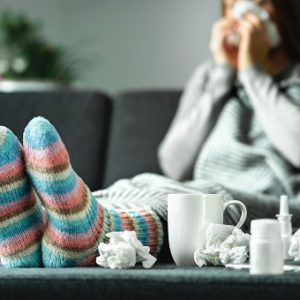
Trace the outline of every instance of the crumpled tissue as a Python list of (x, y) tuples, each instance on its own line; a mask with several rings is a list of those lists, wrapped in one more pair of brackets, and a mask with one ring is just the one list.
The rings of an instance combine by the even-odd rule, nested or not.
[[(260, 7), (259, 5), (252, 1), (236, 1), (233, 7), (233, 12), (232, 12), (235, 19), (242, 19), (243, 15), (248, 12), (251, 12), (258, 16), (261, 21), (265, 22), (266, 28), (267, 29), (270, 40), (271, 46), (276, 48), (279, 44), (281, 40), (277, 26), (271, 21), (269, 13), (265, 10)], [(233, 34), (234, 35), (230, 35), (230, 40), (232, 44), (237, 44), (239, 43), (239, 39)]]
[(289, 250), (289, 254), (292, 258), (293, 256), (294, 261), (300, 261), (300, 229), (299, 229), (292, 235)]
[(204, 266), (208, 264), (217, 265), (221, 263), (224, 265), (231, 263), (236, 264), (240, 264), (245, 262), (248, 256), (248, 252), (250, 239), (250, 235), (242, 232), (242, 230), (230, 225), (216, 224), (212, 223), (207, 226), (205, 237), (205, 244), (204, 248), (199, 248), (195, 251), (194, 256), (195, 263), (200, 267)]
[(134, 267), (136, 263), (141, 262), (144, 268), (150, 268), (153, 266), (157, 259), (149, 253), (150, 251), (150, 246), (144, 246), (137, 238), (136, 231), (123, 231), (121, 232), (110, 232), (105, 235), (110, 238), (110, 239), (108, 244), (104, 243), (100, 243), (98, 247), (99, 252), (100, 256), (96, 258), (96, 263), (100, 266), (107, 268), (116, 269), (121, 269), (130, 268)]

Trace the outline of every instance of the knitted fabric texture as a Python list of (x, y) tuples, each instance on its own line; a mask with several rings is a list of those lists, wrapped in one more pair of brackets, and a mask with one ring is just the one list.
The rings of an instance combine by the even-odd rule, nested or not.
[[(300, 178), (291, 165), (273, 146), (263, 129), (257, 116), (254, 112), (244, 88), (237, 82), (237, 93), (238, 97), (231, 97), (226, 104), (212, 132), (208, 138), (196, 162), (194, 169), (194, 178), (220, 182), (226, 187), (242, 191), (246, 191), (250, 189), (254, 192), (277, 195), (286, 194), (291, 198), (298, 197)], [(281, 84), (283, 90), (291, 97), (291, 101), (300, 103), (300, 84), (296, 82), (287, 85)]]
[[(247, 219), (245, 225), (249, 226), (252, 219), (265, 217), (272, 218), (279, 210), (279, 194), (288, 194), (291, 200), (289, 205), (293, 210), (294, 225), (300, 226), (299, 202), (300, 190), (300, 178), (299, 171), (290, 164), (273, 146), (271, 142), (264, 132), (259, 120), (254, 113), (246, 92), (240, 82), (236, 82), (236, 89), (231, 90), (231, 75), (227, 73), (227, 68), (215, 68), (213, 63), (209, 62), (202, 65), (196, 71), (190, 81), (193, 85), (188, 85), (186, 95), (180, 103), (176, 122), (183, 125), (196, 119), (191, 117), (201, 115), (199, 108), (204, 107), (198, 105), (202, 100), (205, 104), (213, 100), (217, 91), (226, 94), (226, 101), (216, 123), (203, 144), (198, 154), (198, 158), (194, 164), (194, 173), (193, 180), (180, 182), (160, 175), (147, 173), (140, 174), (131, 179), (121, 179), (106, 189), (93, 192), (97, 200), (109, 207), (125, 207), (129, 204), (140, 206), (147, 204), (162, 217), (167, 221), (167, 194), (172, 193), (223, 193), (225, 201), (235, 199), (241, 200), (247, 207)], [(279, 88), (287, 97), (287, 101), (300, 105), (300, 65), (295, 65), (294, 67), (283, 73), (274, 77), (276, 83), (275, 91)], [(278, 96), (265, 81), (264, 72), (256, 69), (258, 77), (257, 88), (264, 92), (269, 91), (270, 100)], [(234, 205), (225, 210), (224, 221), (228, 224), (236, 225), (240, 214)], [(174, 156), (170, 161), (176, 165), (185, 168), (184, 164), (177, 163)], [(179, 153), (177, 161), (181, 161), (180, 151), (173, 151)], [(191, 145), (194, 141), (188, 140)], [(174, 166), (173, 173), (177, 171)], [(196, 143), (193, 147), (197, 147)]]
[(27, 177), (24, 164), (23, 149), (16, 136), (6, 127), (0, 126), (0, 251), (1, 263), (7, 267), (40, 267), (42, 262), (41, 255), (41, 240), (43, 229), (43, 216), (40, 205), (32, 188), (30, 181)]
[(42, 259), (45, 267), (63, 267), (84, 266), (95, 264), (95, 259), (97, 255), (97, 248), (100, 242), (106, 241), (105, 234), (112, 231), (135, 230), (142, 243), (149, 246), (153, 255), (157, 255), (161, 247), (163, 239), (162, 224), (154, 212), (146, 209), (139, 209), (115, 210), (104, 207), (95, 200), (89, 189), (71, 167), (67, 151), (55, 128), (51, 125), (49, 121), (41, 117), (36, 117), (28, 124), (24, 132), (24, 147), (27, 171), (38, 194), (47, 212), (48, 222), (42, 240)]

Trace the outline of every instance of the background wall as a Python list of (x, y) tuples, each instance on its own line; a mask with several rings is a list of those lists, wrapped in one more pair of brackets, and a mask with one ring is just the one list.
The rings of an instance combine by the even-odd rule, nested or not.
[(201, 0), (83, 0), (1, 0), (0, 9), (9, 8), (18, 11), (24, 11), (31, 17), (41, 19), (44, 23), (44, 32), (51, 41), (60, 43), (69, 47), (79, 56), (87, 60), (83, 65), (83, 72), (82, 77), (75, 86), (97, 88), (113, 93), (124, 89), (147, 88), (171, 88), (182, 87), (197, 64), (209, 56), (208, 47), (212, 23), (220, 16), (219, 1)]

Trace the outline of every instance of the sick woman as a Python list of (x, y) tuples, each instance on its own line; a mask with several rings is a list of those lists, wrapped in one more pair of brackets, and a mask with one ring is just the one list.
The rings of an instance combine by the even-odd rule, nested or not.
[[(222, 0), (223, 16), (213, 26), (210, 45), (212, 58), (198, 66), (188, 82), (181, 97), (176, 114), (158, 150), (158, 159), (165, 176), (148, 173), (140, 174), (131, 179), (121, 179), (106, 189), (92, 192), (71, 167), (68, 153), (58, 133), (49, 121), (41, 117), (33, 118), (24, 130), (23, 146), (8, 128), (0, 126), (0, 256), (2, 264), (7, 267), (64, 267), (87, 266), (95, 264), (98, 244), (106, 241), (108, 232), (130, 230), (136, 231), (139, 240), (150, 247), (150, 253), (157, 256), (163, 244), (163, 223), (167, 218), (167, 193), (222, 193), (226, 200), (239, 199), (246, 205), (248, 212), (246, 228), (252, 219), (274, 216), (278, 211), (280, 194), (288, 195), (294, 226), (300, 227), (300, 4), (299, 0), (268, 0), (246, 1)], [(225, 221), (229, 224), (236, 224), (241, 214), (234, 206), (225, 215)], [(255, 8), (241, 12), (235, 7), (242, 2)], [(273, 29), (271, 34), (270, 23)]]

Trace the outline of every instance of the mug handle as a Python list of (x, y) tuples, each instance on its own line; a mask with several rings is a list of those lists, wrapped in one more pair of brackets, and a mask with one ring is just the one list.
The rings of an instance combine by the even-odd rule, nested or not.
[(246, 219), (247, 215), (247, 211), (246, 207), (241, 201), (237, 200), (232, 200), (225, 202), (224, 208), (224, 212), (228, 206), (231, 205), (236, 205), (240, 206), (241, 211), (241, 215), (240, 219), (238, 223), (235, 227), (239, 229), (244, 223)]

